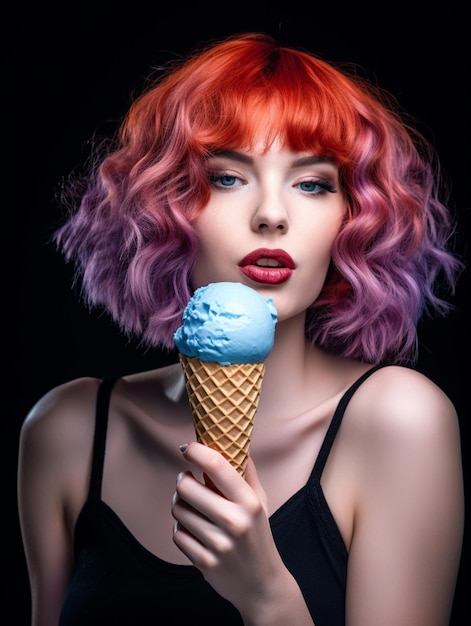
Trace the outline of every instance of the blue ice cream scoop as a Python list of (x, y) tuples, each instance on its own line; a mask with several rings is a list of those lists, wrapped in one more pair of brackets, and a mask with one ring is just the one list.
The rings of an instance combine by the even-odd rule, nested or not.
[(180, 353), (190, 357), (196, 357), (203, 361), (216, 362), (223, 365), (263, 362), (272, 351), (277, 314), (272, 298), (265, 299), (255, 290), (241, 283), (231, 282), (219, 282), (209, 284), (197, 289), (188, 303), (183, 313), (182, 324), (174, 334), (175, 344)]

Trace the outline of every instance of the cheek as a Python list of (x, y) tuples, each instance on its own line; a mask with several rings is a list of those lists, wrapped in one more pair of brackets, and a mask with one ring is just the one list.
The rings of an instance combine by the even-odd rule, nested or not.
[[(195, 289), (211, 282), (217, 282), (223, 280), (230, 280), (227, 274), (227, 267), (225, 267), (224, 261), (230, 249), (231, 229), (227, 226), (222, 225), (217, 221), (219, 220), (205, 216), (199, 219), (195, 225), (195, 229), (199, 242), (199, 246), (194, 267), (191, 275), (190, 282), (193, 289)], [(236, 280), (235, 275), (232, 279)]]
[(339, 214), (332, 220), (320, 222), (313, 225), (309, 231), (311, 235), (305, 241), (305, 255), (304, 257), (311, 272), (311, 279), (316, 291), (321, 289), (324, 284), (329, 267), (331, 262), (333, 245), (341, 229), (343, 221), (343, 213)]
[(214, 205), (214, 203), (209, 203), (202, 210), (193, 225), (199, 241), (201, 242), (201, 246), (210, 249), (231, 226), (232, 219), (231, 218), (232, 212)]
[(234, 228), (233, 220), (230, 219), (230, 212), (218, 210), (204, 210), (194, 224), (195, 231), (200, 245), (200, 255), (206, 255), (210, 256), (215, 254), (217, 250), (222, 250), (231, 238), (231, 233)]
[[(329, 220), (317, 220), (310, 225), (308, 231), (307, 224), (304, 233), (305, 238), (307, 232), (311, 233), (306, 244), (307, 254), (315, 258), (320, 262), (330, 260), (333, 245), (342, 227), (344, 219), (345, 212), (339, 210)], [(300, 234), (303, 236), (303, 230)]]

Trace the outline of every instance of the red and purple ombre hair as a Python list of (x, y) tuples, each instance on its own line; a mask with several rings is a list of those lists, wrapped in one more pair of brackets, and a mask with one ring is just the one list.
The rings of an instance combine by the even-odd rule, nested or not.
[(405, 362), (415, 360), (417, 321), (424, 310), (445, 313), (449, 307), (434, 288), (439, 279), (453, 289), (460, 263), (447, 248), (452, 232), (448, 211), (438, 198), (439, 190), (433, 151), (427, 143), (403, 123), (391, 105), (378, 90), (303, 51), (285, 48), (266, 35), (249, 34), (225, 40), (172, 67), (132, 104), (114, 145), (101, 160), (95, 159), (79, 207), (56, 234), (56, 241), (68, 260), (75, 260), (88, 304), (104, 306), (125, 332), (139, 335), (146, 343), (173, 348), (173, 335), (192, 291), (189, 281), (198, 246), (192, 224), (209, 198), (209, 185), (204, 158), (214, 150), (250, 147), (262, 135), (268, 147), (276, 136), (294, 151), (308, 151), (333, 158), (339, 169), (341, 185), (348, 201), (348, 214), (332, 249), (332, 265), (323, 291), (308, 313), (306, 336), (330, 351), (371, 362)]

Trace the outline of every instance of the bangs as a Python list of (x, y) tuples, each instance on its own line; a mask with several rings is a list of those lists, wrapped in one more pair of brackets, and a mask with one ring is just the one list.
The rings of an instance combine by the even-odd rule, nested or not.
[(349, 162), (358, 123), (358, 115), (354, 102), (343, 96), (345, 89), (339, 89), (339, 75), (335, 75), (320, 61), (281, 49), (271, 50), (271, 58), (250, 58), (245, 65), (239, 61), (236, 67), (229, 67), (224, 75), (219, 74), (213, 84), (211, 80), (197, 90), (189, 106), (190, 133), (194, 143), (203, 152), (237, 148), (252, 149), (256, 146), (267, 151), (275, 139), (281, 140), (282, 144), (295, 151), (308, 151), (331, 158), (338, 164)]

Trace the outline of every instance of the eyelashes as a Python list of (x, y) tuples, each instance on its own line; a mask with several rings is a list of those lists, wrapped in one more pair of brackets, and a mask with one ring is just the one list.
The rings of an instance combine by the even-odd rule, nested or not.
[[(327, 193), (336, 193), (337, 189), (329, 180), (321, 178), (317, 178), (315, 179), (307, 179), (293, 185), (293, 187), (297, 188), (302, 192), (306, 194), (315, 196)], [(229, 172), (222, 171), (220, 172), (209, 172), (209, 182), (212, 187), (217, 189), (228, 190), (247, 184), (243, 178)]]
[(305, 193), (315, 195), (319, 195), (326, 192), (331, 193), (336, 193), (337, 191), (336, 187), (332, 183), (325, 179), (314, 179), (312, 180), (306, 180), (296, 184), (295, 186), (301, 189)]

